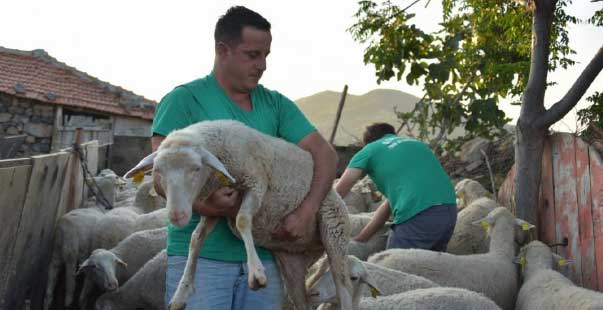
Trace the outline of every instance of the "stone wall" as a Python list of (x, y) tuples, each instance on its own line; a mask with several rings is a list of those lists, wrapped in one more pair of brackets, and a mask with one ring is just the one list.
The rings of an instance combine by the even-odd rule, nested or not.
[(0, 93), (0, 136), (27, 135), (26, 139), (16, 156), (18, 158), (41, 154), (47, 154), (50, 150), (53, 124), (54, 122), (54, 106), (46, 104), (33, 100), (20, 98), (4, 93)]

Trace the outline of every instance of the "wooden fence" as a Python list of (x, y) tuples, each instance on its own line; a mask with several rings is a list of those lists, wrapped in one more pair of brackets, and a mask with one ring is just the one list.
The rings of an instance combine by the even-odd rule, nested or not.
[[(548, 244), (560, 243), (567, 239), (568, 245), (564, 247), (557, 247), (557, 253), (572, 260), (569, 276), (574, 283), (595, 290), (603, 291), (603, 162), (599, 153), (593, 148), (580, 139), (570, 134), (559, 133), (549, 136), (545, 143), (542, 164), (541, 187), (538, 208), (538, 221), (537, 226), (539, 239)], [(499, 202), (515, 211), (514, 200), (514, 190), (515, 168), (512, 168), (499, 192)]]
[[(66, 211), (80, 206), (83, 194), (83, 175), (79, 158), (75, 153), (67, 151), (26, 158), (0, 161), (0, 310), (21, 310), (27, 302), (30, 308), (36, 310), (41, 309), (44, 295), (53, 234), (56, 222)], [(98, 168), (99, 148), (96, 140), (82, 145), (85, 161), (93, 174)]]

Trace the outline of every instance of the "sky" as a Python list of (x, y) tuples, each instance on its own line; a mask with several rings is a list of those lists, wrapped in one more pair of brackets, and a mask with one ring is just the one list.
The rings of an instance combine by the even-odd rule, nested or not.
[[(273, 39), (268, 65), (261, 82), (268, 88), (277, 90), (293, 100), (325, 90), (341, 91), (346, 83), (351, 94), (360, 95), (376, 88), (396, 89), (421, 97), (421, 89), (417, 85), (412, 87), (403, 82), (390, 81), (377, 85), (373, 67), (363, 63), (364, 46), (354, 41), (347, 30), (355, 21), (353, 16), (358, 6), (356, 0), (256, 1), (234, 1), (220, 0), (194, 1), (176, 0), (172, 1), (138, 0), (71, 1), (63, 0), (44, 1), (21, 0), (2, 3), (3, 13), (0, 22), (0, 46), (22, 50), (43, 49), (58, 60), (98, 78), (157, 101), (176, 86), (203, 76), (211, 71), (214, 57), (213, 32), (216, 20), (232, 5), (244, 5), (260, 13), (271, 22)], [(549, 105), (560, 99), (603, 43), (603, 30), (587, 25), (581, 25), (570, 28), (572, 47), (579, 53), (574, 57), (579, 63), (571, 69), (553, 73), (548, 78), (560, 83), (547, 92), (546, 100)], [(440, 18), (440, 1), (431, 1), (426, 9), (422, 4), (412, 7), (416, 14), (415, 22), (426, 30), (435, 29)], [(602, 5), (585, 0), (576, 0), (570, 12), (580, 18), (588, 17)], [(570, 132), (575, 128), (575, 110), (554, 128)], [(600, 74), (586, 94), (591, 94), (596, 90), (603, 91), (603, 74)], [(518, 116), (519, 108), (503, 104), (503, 110), (514, 119)], [(410, 4), (410, 0), (393, 0), (400, 5)], [(583, 99), (578, 108), (586, 107)]]

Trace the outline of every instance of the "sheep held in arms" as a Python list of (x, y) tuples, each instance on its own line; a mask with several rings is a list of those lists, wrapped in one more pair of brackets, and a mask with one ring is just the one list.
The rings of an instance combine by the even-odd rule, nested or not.
[[(139, 176), (153, 166), (153, 174), (161, 175), (161, 184), (166, 194), (168, 217), (173, 225), (180, 227), (188, 223), (191, 217), (193, 201), (207, 197), (217, 188), (228, 184), (242, 192), (242, 203), (234, 224), (230, 219), (229, 224), (234, 234), (241, 238), (245, 245), (249, 270), (248, 284), (253, 290), (267, 285), (263, 266), (255, 250), (255, 244), (272, 250), (284, 280), (287, 291), (298, 309), (307, 309), (304, 282), (307, 267), (326, 251), (337, 288), (340, 304), (345, 308), (351, 308), (351, 285), (346, 269), (345, 249), (349, 239), (349, 221), (346, 209), (340, 197), (332, 190), (327, 194), (318, 211), (311, 238), (292, 241), (278, 240), (271, 238), (282, 219), (299, 205), (309, 191), (313, 175), (313, 163), (311, 155), (297, 146), (280, 139), (263, 134), (236, 121), (222, 120), (201, 122), (169, 134), (161, 144), (156, 152), (143, 159), (137, 166), (127, 173), (124, 177)], [(216, 218), (202, 216), (192, 236), (188, 259), (183, 276), (172, 300), (170, 309), (183, 309), (188, 298), (193, 292), (193, 280), (198, 253), (205, 237), (215, 226)]]

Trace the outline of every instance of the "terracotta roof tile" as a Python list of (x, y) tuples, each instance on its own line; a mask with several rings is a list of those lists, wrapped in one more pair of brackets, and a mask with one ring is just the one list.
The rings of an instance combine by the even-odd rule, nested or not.
[(85, 108), (108, 113), (146, 119), (152, 119), (156, 104), (157, 103), (124, 89), (99, 80), (85, 73), (58, 61), (50, 56), (44, 50), (22, 51), (0, 47), (0, 92), (54, 104)]

